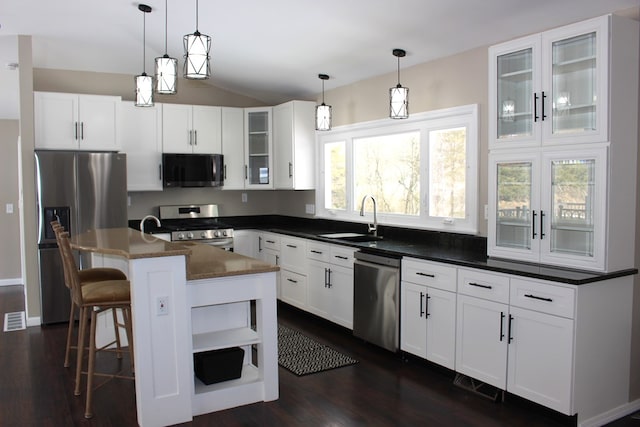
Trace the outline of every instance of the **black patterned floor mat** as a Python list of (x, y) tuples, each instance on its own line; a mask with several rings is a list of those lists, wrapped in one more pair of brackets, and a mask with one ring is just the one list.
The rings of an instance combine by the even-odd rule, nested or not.
[(358, 363), (358, 361), (310, 338), (300, 332), (278, 324), (278, 363), (286, 369), (299, 376), (311, 374)]

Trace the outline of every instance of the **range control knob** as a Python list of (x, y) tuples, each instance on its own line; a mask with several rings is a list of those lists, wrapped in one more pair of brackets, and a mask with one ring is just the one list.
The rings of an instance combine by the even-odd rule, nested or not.
[(219, 231), (215, 231), (214, 233), (214, 237), (220, 237), (220, 233)]
[(186, 236), (188, 239), (192, 239), (194, 238), (194, 234), (192, 232), (188, 232)]
[(223, 236), (226, 237), (227, 237), (227, 232), (225, 229), (222, 233)]
[(206, 239), (207, 237), (207, 233), (208, 232), (205, 231), (201, 232), (200, 236), (202, 239)]
[(185, 237), (183, 233), (178, 233), (177, 235), (177, 239), (179, 240), (183, 240)]

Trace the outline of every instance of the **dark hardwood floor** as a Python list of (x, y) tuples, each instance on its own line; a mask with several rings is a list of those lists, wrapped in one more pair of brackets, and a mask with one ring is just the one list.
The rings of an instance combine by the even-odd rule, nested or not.
[[(552, 427), (576, 424), (574, 420), (508, 394), (503, 402), (496, 403), (454, 385), (452, 372), (415, 358), (390, 353), (352, 337), (349, 331), (282, 304), (279, 308), (279, 321), (359, 360), (358, 364), (300, 378), (280, 367), (280, 399), (273, 402), (254, 404), (194, 418), (193, 422), (183, 425), (200, 426), (477, 426), (537, 426)], [(94, 393), (94, 419), (84, 419), (84, 399), (73, 395), (73, 369), (63, 368), (66, 325), (54, 325), (0, 334), (0, 426), (137, 426), (134, 383), (126, 380), (113, 380), (106, 383)], [(0, 314), (4, 319), (4, 313), (23, 310), (23, 288), (19, 286), (0, 287)], [(97, 361), (101, 369), (117, 369), (119, 365), (111, 354), (106, 354)], [(628, 417), (613, 423), (612, 427), (640, 426), (640, 421)], [(121, 363), (126, 367), (129, 361), (125, 358)]]

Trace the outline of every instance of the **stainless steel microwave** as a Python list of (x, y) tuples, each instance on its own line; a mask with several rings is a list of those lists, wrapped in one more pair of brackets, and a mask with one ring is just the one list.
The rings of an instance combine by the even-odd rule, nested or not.
[(223, 185), (223, 155), (219, 154), (179, 154), (163, 153), (163, 187), (218, 187)]

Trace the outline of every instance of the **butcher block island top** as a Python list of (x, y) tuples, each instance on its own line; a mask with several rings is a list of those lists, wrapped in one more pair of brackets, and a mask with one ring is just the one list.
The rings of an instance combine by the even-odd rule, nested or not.
[[(194, 416), (252, 403), (278, 399), (277, 328), (277, 266), (208, 245), (192, 242), (168, 242), (129, 228), (91, 230), (73, 237), (72, 246), (77, 250), (91, 253), (92, 265), (119, 268), (126, 272), (130, 283), (136, 383), (135, 387), (138, 424), (143, 427), (174, 425), (192, 421)], [(216, 350), (243, 349), (245, 354), (238, 378), (209, 384), (196, 373), (194, 359), (211, 360)], [(209, 371), (216, 364), (209, 361)]]
[(128, 259), (150, 258), (186, 255), (186, 272), (187, 280), (194, 280), (228, 276), (253, 274), (278, 271), (279, 267), (251, 258), (208, 245), (192, 242), (169, 242), (130, 228), (109, 228), (92, 230), (72, 237), (72, 246), (78, 250), (103, 254), (121, 256)]

